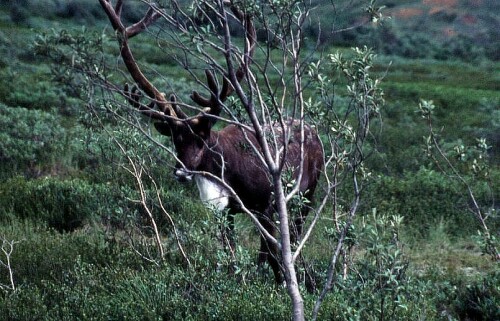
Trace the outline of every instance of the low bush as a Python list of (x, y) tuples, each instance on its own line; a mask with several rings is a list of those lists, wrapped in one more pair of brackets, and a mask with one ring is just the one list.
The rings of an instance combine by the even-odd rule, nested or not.
[(27, 169), (33, 171), (39, 170), (40, 166), (59, 161), (57, 158), (61, 155), (67, 144), (66, 130), (61, 125), (61, 118), (50, 113), (37, 110), (30, 110), (23, 108), (11, 108), (0, 103), (0, 160), (2, 164), (2, 171), (11, 174), (18, 172), (23, 172)]
[(268, 290), (273, 285), (257, 282), (242, 284), (224, 274), (212, 270), (201, 273), (165, 266), (158, 268), (147, 268), (139, 272), (119, 267), (104, 268), (77, 261), (73, 269), (68, 270), (62, 283), (47, 280), (40, 286), (21, 286), (17, 291), (0, 296), (0, 312), (10, 320), (29, 320), (33, 316), (47, 320), (69, 319), (74, 320), (238, 320), (253, 320), (257, 319), (276, 320), (291, 318), (285, 302), (287, 296), (284, 290)]
[(410, 279), (401, 285), (397, 285), (399, 296), (394, 298), (388, 293), (384, 295), (385, 288), (377, 288), (373, 281), (369, 279), (364, 280), (359, 277), (350, 277), (343, 280), (338, 279), (338, 284), (334, 287), (324, 302), (319, 315), (319, 320), (336, 320), (340, 321), (347, 320), (440, 320), (437, 306), (433, 302), (434, 295), (432, 284), (425, 281)]
[(438, 273), (432, 273), (427, 276), (434, 285), (435, 303), (442, 311), (442, 315), (447, 317), (450, 320), (500, 320), (500, 311), (498, 308), (500, 305), (500, 273), (494, 270), (481, 276), (465, 277), (457, 275), (445, 275)]
[[(119, 243), (106, 230), (97, 228), (81, 230), (71, 233), (60, 233), (54, 230), (46, 228), (43, 224), (35, 223), (31, 221), (11, 219), (8, 223), (3, 222), (0, 228), (0, 238), (15, 242), (10, 259), (15, 286), (19, 289), (35, 286), (39, 287), (49, 280), (56, 283), (63, 282), (79, 260), (88, 264), (103, 267), (124, 264), (130, 268), (140, 268), (142, 262), (140, 257), (130, 251), (130, 248)], [(4, 280), (7, 274), (5, 267), (0, 265), (0, 283), (5, 284)]]
[(404, 245), (400, 237), (405, 221), (401, 216), (393, 215), (384, 215), (374, 210), (372, 215), (359, 220), (352, 226), (348, 236), (350, 245), (348, 251), (352, 258), (342, 262), (346, 270), (338, 270), (333, 289), (326, 297), (320, 310), (319, 320), (418, 320), (422, 319), (431, 320), (437, 318), (437, 309), (433, 302), (432, 286), (425, 280), (414, 279), (408, 269), (410, 262), (404, 250)]
[(120, 189), (107, 185), (90, 184), (80, 179), (60, 180), (56, 178), (45, 178), (33, 180), (29, 180), (19, 177), (4, 181), (0, 186), (0, 207), (3, 218), (14, 217), (24, 220), (31, 220), (37, 222), (42, 222), (60, 231), (69, 231), (74, 230), (90, 220), (112, 216), (121, 208), (126, 208), (128, 213), (128, 205)]
[(105, 17), (103, 12), (100, 7), (96, 2), (90, 1), (74, 0), (70, 0), (63, 3), (58, 3), (55, 11), (56, 15), (61, 18), (79, 20), (84, 20), (85, 18), (86, 23), (95, 22), (96, 19), (102, 19)]
[(451, 306), (460, 320), (500, 320), (500, 272), (496, 271), (486, 275), (479, 280), (471, 284), (463, 284), (463, 280), (457, 287), (456, 295), (451, 303)]
[(30, 15), (29, 10), (22, 6), (24, 1), (20, 1), (10, 7), (10, 18), (12, 22), (19, 25), (23, 25), (27, 23)]
[(454, 235), (473, 235), (479, 226), (468, 209), (468, 198), (467, 191), (462, 189), (460, 185), (446, 176), (434, 171), (421, 168), (418, 172), (406, 172), (402, 177), (382, 176), (378, 177), (365, 191), (363, 208), (363, 212), (371, 212), (372, 207), (383, 213), (392, 213), (404, 216), (408, 230), (421, 235), (426, 235), (430, 227), (437, 225), (444, 219), (449, 230), (444, 232)]
[[(17, 106), (26, 108), (30, 110), (36, 109), (48, 111), (54, 108), (58, 108), (63, 109), (67, 108), (66, 103), (68, 99), (58, 86), (54, 84), (49, 74), (49, 70), (42, 66), (26, 65), (19, 62), (15, 67), (10, 66), (0, 71), (1, 77), (9, 80), (2, 83), (0, 87), (0, 102), (10, 106)], [(21, 49), (15, 48), (18, 50), (16, 59), (32, 60), (36, 59), (34, 53), (28, 49)], [(31, 41), (31, 39), (25, 39), (25, 41)]]
[[(215, 235), (218, 229), (211, 217), (202, 217), (194, 224), (186, 225), (176, 218), (179, 227), (188, 229), (181, 233), (181, 241), (191, 262), (189, 266), (178, 255), (165, 257), (166, 261), (153, 264), (134, 251), (140, 250), (119, 240), (120, 232), (113, 234), (94, 225), (69, 233), (59, 233), (26, 220), (21, 222), (14, 220), (0, 226), (0, 234), (10, 240), (17, 240), (12, 259), (17, 290), (0, 292), (0, 315), (10, 320), (28, 320), (33, 319), (56, 320), (66, 319), (77, 320), (137, 320), (277, 320), (290, 319), (289, 298), (285, 288), (275, 287), (272, 280), (259, 274), (251, 256), (239, 247), (236, 253), (236, 273), (227, 273), (228, 264), (234, 264), (233, 258), (227, 258)], [(414, 277), (407, 269), (409, 265), (399, 235), (403, 222), (399, 217), (375, 216), (358, 221), (354, 232), (358, 239), (355, 260), (349, 266), (351, 271), (344, 279), (340, 271), (335, 285), (322, 304), (318, 319), (339, 320), (411, 320), (416, 319), (439, 320), (443, 314), (452, 317), (482, 315), (484, 321), (496, 317), (494, 308), (498, 301), (498, 276), (471, 283), (468, 278), (457, 278), (451, 283), (442, 278)], [(310, 313), (318, 293), (304, 294), (306, 309)], [(166, 251), (177, 251), (173, 242)]]

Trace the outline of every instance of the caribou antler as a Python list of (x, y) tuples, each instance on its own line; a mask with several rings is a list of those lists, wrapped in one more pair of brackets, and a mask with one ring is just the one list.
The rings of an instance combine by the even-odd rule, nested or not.
[[(165, 120), (165, 114), (162, 112), (156, 111), (155, 106), (160, 102), (155, 100), (151, 101), (148, 105), (141, 103), (142, 93), (139, 88), (134, 84), (131, 89), (127, 82), (124, 87), (123, 94), (127, 99), (130, 104), (135, 108), (139, 110), (142, 114), (150, 117), (151, 118), (163, 121)], [(173, 109), (175, 117), (179, 119), (185, 119), (189, 117), (180, 109), (176, 103), (176, 97), (172, 94), (168, 102), (169, 103), (169, 107)], [(161, 93), (163, 100), (166, 96), (162, 93)]]
[[(121, 19), (121, 15), (123, 7), (123, 0), (117, 0), (114, 8), (110, 0), (98, 0), (106, 13), (114, 29), (118, 35), (118, 39), (121, 51), (120, 53), (127, 69), (139, 88), (150, 97), (153, 99), (153, 103), (158, 106), (163, 115), (178, 118), (171, 104), (166, 100), (165, 95), (158, 90), (145, 76), (138, 65), (128, 44), (128, 39), (137, 35), (148, 27), (161, 16), (159, 9), (151, 5), (148, 10), (140, 21), (126, 28)], [(139, 100), (141, 96), (136, 87), (131, 90), (126, 86), (124, 94), (134, 107), (144, 107)], [(151, 112), (149, 116), (158, 119), (162, 119), (162, 114)], [(153, 104), (145, 108), (139, 108), (144, 111), (153, 110)]]
[[(184, 119), (189, 118), (181, 110), (176, 103), (175, 96), (171, 96), (169, 100), (148, 80), (139, 67), (128, 44), (128, 40), (146, 29), (165, 13), (155, 4), (151, 4), (148, 10), (140, 21), (127, 27), (123, 23), (121, 18), (124, 0), (117, 0), (114, 8), (111, 0), (99, 0), (111, 23), (118, 36), (118, 41), (121, 49), (120, 54), (128, 71), (137, 85), (132, 86), (126, 85), (122, 94), (126, 97), (130, 104), (149, 117), (163, 121), (170, 119)], [(190, 98), (203, 109), (202, 113), (190, 120), (193, 124), (198, 123), (200, 118), (208, 114), (218, 116), (222, 110), (222, 104), (234, 90), (230, 80), (229, 72), (223, 75), (222, 84), (220, 89), (216, 77), (212, 71), (206, 70), (207, 85), (210, 92), (210, 97), (204, 97), (194, 90)], [(230, 1), (224, 0), (223, 5), (229, 5), (234, 16), (245, 26), (247, 43), (240, 65), (236, 72), (236, 80), (240, 83), (244, 76), (254, 52), (256, 39), (255, 27), (250, 17), (240, 10)], [(141, 91), (151, 98), (151, 103), (146, 105), (141, 103), (142, 95)], [(156, 105), (160, 111), (155, 110)]]

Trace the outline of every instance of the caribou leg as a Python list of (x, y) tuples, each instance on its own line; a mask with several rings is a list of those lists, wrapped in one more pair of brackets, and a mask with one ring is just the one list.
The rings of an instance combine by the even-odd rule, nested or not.
[[(284, 280), (281, 266), (279, 262), (279, 257), (280, 255), (278, 247), (274, 244), (270, 242), (261, 234), (260, 241), (260, 249), (258, 258), (258, 262), (259, 268), (267, 261), (273, 271), (275, 278), (276, 284), (282, 284)], [(274, 208), (270, 207), (270, 209), (266, 210), (264, 215), (261, 215), (259, 220), (261, 224), (266, 230), (266, 231), (275, 238), (277, 234), (277, 230), (273, 220)]]

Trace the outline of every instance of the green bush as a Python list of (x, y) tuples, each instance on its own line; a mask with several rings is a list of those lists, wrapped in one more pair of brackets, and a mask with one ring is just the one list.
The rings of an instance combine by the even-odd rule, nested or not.
[(338, 321), (349, 320), (440, 320), (437, 306), (433, 303), (434, 296), (432, 284), (420, 280), (412, 279), (407, 280), (404, 285), (398, 286), (400, 294), (397, 298), (393, 298), (389, 295), (381, 294), (385, 290), (374, 287), (373, 280), (368, 279), (364, 280), (357, 277), (350, 277), (343, 280), (339, 279), (337, 284), (332, 290), (323, 303), (318, 320), (334, 320)]
[(404, 252), (404, 245), (400, 239), (400, 235), (404, 220), (399, 216), (379, 215), (375, 210), (373, 215), (365, 218), (353, 226), (349, 237), (356, 241), (356, 249), (363, 249), (353, 256), (353, 261), (343, 262), (347, 265), (349, 272), (344, 278), (342, 272), (338, 272), (335, 284), (331, 292), (327, 295), (320, 312), (320, 320), (407, 320), (436, 319), (437, 311), (432, 300), (432, 287), (425, 281), (413, 279), (408, 272), (409, 262)]
[(63, 3), (58, 3), (55, 11), (56, 15), (61, 18), (85, 21), (87, 24), (91, 23), (95, 23), (95, 20), (101, 20), (106, 17), (99, 4), (93, 1), (74, 0), (70, 0)]
[(380, 176), (365, 190), (363, 212), (371, 212), (371, 208), (376, 208), (378, 212), (403, 215), (409, 230), (421, 235), (426, 235), (430, 228), (443, 220), (447, 223), (449, 230), (445, 231), (451, 235), (469, 235), (474, 234), (478, 226), (473, 216), (468, 210), (467, 204), (468, 198), (467, 192), (457, 183), (446, 176), (431, 170), (421, 169), (416, 172), (406, 172), (402, 177)]
[(10, 18), (13, 23), (20, 25), (26, 24), (28, 20), (30, 15), (29, 16), (29, 11), (23, 6), (23, 2), (27, 2), (25, 1), (19, 1), (10, 6)]
[(21, 286), (16, 291), (9, 293), (4, 293), (0, 294), (0, 315), (7, 320), (17, 321), (40, 320), (50, 320), (47, 308), (43, 301), (43, 290), (36, 286), (30, 285), (28, 286)]
[(258, 319), (275, 320), (289, 319), (290, 315), (286, 301), (286, 291), (270, 290), (271, 284), (255, 282), (241, 284), (227, 275), (213, 270), (200, 273), (164, 266), (160, 268), (146, 268), (141, 271), (136, 271), (125, 268), (103, 268), (77, 260), (73, 268), (67, 271), (62, 283), (48, 280), (38, 287), (22, 286), (15, 292), (0, 297), (0, 312), (10, 320), (26, 320), (27, 315), (25, 311), (29, 311), (46, 320), (59, 320), (63, 319), (80, 320), (252, 320)]
[[(49, 229), (42, 225), (28, 221), (12, 220), (8, 223), (3, 222), (0, 228), (0, 238), (15, 242), (11, 258), (11, 264), (15, 286), (18, 290), (26, 287), (31, 288), (32, 286), (41, 287), (48, 281), (56, 283), (63, 283), (78, 261), (82, 261), (92, 265), (103, 267), (124, 265), (132, 269), (140, 269), (143, 262), (140, 257), (130, 250), (126, 243), (120, 243), (107, 230), (98, 228), (81, 230), (71, 233), (62, 233)], [(6, 284), (7, 270), (1, 265), (0, 270), (0, 283)], [(0, 259), (4, 260), (3, 252)]]
[[(184, 247), (191, 260), (190, 268), (183, 261), (167, 258), (164, 264), (154, 265), (144, 260), (125, 244), (116, 242), (115, 236), (105, 230), (91, 228), (63, 234), (46, 230), (42, 226), (27, 222), (0, 226), (0, 234), (18, 241), (12, 256), (17, 290), (0, 293), (0, 314), (9, 320), (27, 320), (34, 319), (55, 320), (67, 319), (76, 320), (275, 320), (290, 319), (289, 298), (285, 288), (275, 287), (271, 278), (266, 279), (256, 273), (228, 274), (219, 261), (221, 249), (212, 233), (218, 228), (207, 221), (208, 226), (200, 223), (192, 225), (187, 236), (196, 245)], [(401, 221), (395, 218), (379, 217), (359, 224), (358, 232), (360, 252), (353, 264), (347, 278), (338, 277), (335, 285), (322, 304), (319, 320), (412, 320), (416, 319), (439, 320), (445, 311), (450, 316), (478, 316), (470, 311), (477, 311), (487, 320), (496, 317), (494, 308), (498, 301), (498, 277), (485, 277), (484, 282), (472, 282), (467, 278), (458, 279), (450, 283), (443, 279), (413, 278), (407, 270), (408, 264), (398, 237)], [(317, 293), (304, 294), (306, 309), (310, 312), (317, 297)], [(246, 263), (245, 269), (257, 269), (252, 263)], [(469, 307), (468, 312), (461, 311), (465, 306)]]
[(0, 186), (0, 209), (3, 218), (10, 217), (15, 217), (20, 219), (46, 223), (47, 225), (60, 231), (70, 231), (80, 227), (89, 220), (103, 218), (112, 216), (121, 209), (128, 208), (120, 189), (107, 185), (92, 185), (81, 179), (61, 180), (54, 178), (45, 178), (33, 180), (28, 180), (18, 177), (3, 182)]
[[(60, 88), (50, 79), (49, 70), (44, 66), (26, 65), (22, 63), (18, 62), (15, 69), (12, 64), (8, 67), (0, 71), (0, 76), (10, 81), (3, 82), (0, 88), (0, 102), (10, 106), (17, 106), (26, 108), (30, 110), (37, 109), (48, 111), (54, 108), (66, 108), (65, 104), (67, 100), (65, 95)], [(16, 59), (34, 60), (36, 58), (30, 48), (19, 49), (16, 45), (12, 44), (16, 51)], [(25, 41), (31, 41), (31, 39), (25, 39)]]
[(498, 308), (500, 305), (500, 274), (497, 270), (482, 274), (480, 277), (461, 277), (454, 275), (444, 275), (437, 273), (432, 273), (428, 277), (435, 286), (435, 302), (443, 311), (443, 315), (447, 315), (448, 319), (467, 320), (500, 320), (500, 311)]
[(53, 114), (37, 110), (30, 110), (23, 108), (14, 108), (8, 107), (0, 103), (0, 160), (2, 164), (3, 177), (10, 173), (22, 172), (27, 169), (33, 171), (38, 169), (48, 163), (53, 163), (60, 161), (60, 157), (67, 144), (66, 130), (61, 125), (61, 119)]
[(451, 304), (453, 308), (460, 320), (500, 320), (500, 272), (497, 271), (486, 275), (481, 279), (471, 284), (461, 284), (457, 287), (458, 289), (456, 296)]

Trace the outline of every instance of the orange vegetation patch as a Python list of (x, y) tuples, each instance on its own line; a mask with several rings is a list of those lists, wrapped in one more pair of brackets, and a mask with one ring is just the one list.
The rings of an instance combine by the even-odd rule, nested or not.
[(393, 16), (399, 18), (411, 18), (417, 16), (419, 16), (423, 14), (423, 10), (416, 8), (402, 8), (394, 12)]
[(477, 23), (477, 18), (474, 16), (470, 14), (465, 14), (461, 19), (464, 24), (469, 25), (473, 25)]
[(458, 4), (458, 0), (423, 0), (423, 4), (432, 6), (451, 7), (455, 6)]
[(441, 7), (434, 7), (429, 10), (429, 14), (431, 15), (441, 12), (446, 12), (446, 9)]

